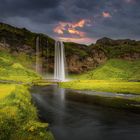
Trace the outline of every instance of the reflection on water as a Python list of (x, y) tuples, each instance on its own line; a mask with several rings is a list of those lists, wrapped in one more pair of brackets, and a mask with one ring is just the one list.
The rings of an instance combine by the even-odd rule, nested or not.
[(40, 117), (42, 121), (51, 123), (50, 124), (50, 128), (55, 136), (56, 140), (132, 140), (132, 139), (136, 140), (140, 140), (140, 115), (128, 112), (110, 109), (109, 108), (105, 108), (92, 105), (88, 105), (85, 103), (80, 103), (70, 100), (67, 97), (69, 90), (58, 88), (58, 86), (54, 85), (55, 86), (41, 87), (34, 87), (31, 92), (32, 92), (33, 99), (39, 110)]

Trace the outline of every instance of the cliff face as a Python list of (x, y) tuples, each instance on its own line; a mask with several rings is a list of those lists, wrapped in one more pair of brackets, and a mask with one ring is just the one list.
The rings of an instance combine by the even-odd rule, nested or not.
[(98, 40), (95, 45), (94, 47), (97, 47), (101, 49), (105, 52), (107, 57), (110, 58), (119, 58), (127, 60), (135, 60), (140, 59), (140, 41), (130, 40), (131, 39), (118, 40), (114, 40), (107, 38), (103, 38), (99, 40)]
[[(73, 43), (64, 43), (65, 47), (66, 58), (68, 71), (70, 73), (82, 73), (92, 69), (95, 68), (101, 64), (106, 62), (107, 59), (114, 58), (119, 58), (123, 59), (132, 60), (140, 59), (140, 43), (139, 41), (129, 40), (130, 39), (124, 40), (114, 40), (107, 38), (103, 38), (99, 40), (98, 40), (96, 44), (93, 44), (89, 46), (81, 44)], [(14, 27), (6, 24), (0, 23), (0, 52), (4, 49), (16, 56), (24, 53), (26, 55), (31, 59), (33, 64), (30, 68), (35, 68), (36, 44), (36, 39), (39, 35), (40, 56), (42, 59), (43, 68), (42, 71), (44, 72), (48, 71), (49, 72), (53, 72), (54, 66), (54, 48), (55, 40), (51, 38), (46, 35), (42, 34), (33, 33), (24, 28), (23, 29), (17, 28)]]
[[(67, 61), (68, 67), (69, 72), (74, 73), (82, 73), (97, 67), (99, 65), (103, 63), (107, 60), (107, 58), (105, 54), (102, 50), (98, 49), (91, 49), (90, 52), (86, 52), (88, 53), (84, 56), (78, 55), (73, 52), (73, 54), (72, 54), (67, 57)], [(87, 47), (88, 49), (88, 46)]]

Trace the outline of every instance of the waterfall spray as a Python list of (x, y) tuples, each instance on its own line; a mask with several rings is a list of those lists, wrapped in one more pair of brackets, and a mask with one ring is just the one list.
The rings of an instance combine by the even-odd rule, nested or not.
[(42, 70), (42, 66), (41, 57), (39, 46), (39, 37), (37, 37), (36, 40), (36, 72), (41, 74)]
[(63, 42), (57, 41), (55, 43), (55, 55), (54, 62), (55, 60), (54, 65), (54, 79), (57, 80), (61, 81), (65, 81), (65, 55), (64, 46)]

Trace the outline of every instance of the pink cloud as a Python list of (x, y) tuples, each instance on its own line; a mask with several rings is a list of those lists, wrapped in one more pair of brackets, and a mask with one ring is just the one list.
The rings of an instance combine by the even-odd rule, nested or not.
[(65, 34), (63, 33), (66, 32), (73, 35), (78, 35), (80, 37), (84, 37), (85, 36), (85, 32), (79, 31), (77, 28), (77, 27), (82, 28), (87, 25), (88, 26), (90, 22), (90, 20), (83, 19), (77, 22), (72, 23), (70, 22), (59, 22), (59, 23), (53, 30), (54, 32), (60, 35), (61, 35)]
[(105, 11), (103, 13), (102, 11), (102, 16), (105, 18), (111, 18), (112, 17), (110, 13)]

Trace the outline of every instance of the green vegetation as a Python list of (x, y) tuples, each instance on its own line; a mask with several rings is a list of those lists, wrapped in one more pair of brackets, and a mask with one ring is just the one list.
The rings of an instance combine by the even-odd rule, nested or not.
[(71, 54), (73, 54), (77, 55), (81, 57), (84, 57), (88, 55), (87, 50), (87, 46), (85, 45), (75, 43), (71, 42), (67, 42), (63, 45), (65, 45), (65, 48), (66, 56), (71, 56)]
[[(0, 140), (52, 140), (54, 139), (50, 131), (49, 132), (48, 124), (39, 122), (37, 111), (33, 104), (31, 102), (31, 96), (28, 91), (27, 87), (22, 85), (8, 84), (0, 84)], [(17, 28), (11, 26), (6, 24), (0, 23), (0, 81), (16, 82), (20, 82), (25, 83), (32, 82), (41, 79), (41, 76), (35, 73), (32, 69), (34, 68), (35, 60), (35, 54), (34, 50), (35, 50), (36, 37), (39, 36), (40, 38), (40, 43), (42, 55), (46, 53), (45, 49), (42, 47), (49, 43), (50, 47), (53, 43), (54, 45), (54, 40), (45, 35), (33, 33), (24, 28), (23, 29)]]
[(45, 86), (53, 84), (52, 83), (44, 79), (39, 79), (41, 80), (35, 80), (31, 83), (34, 85), (37, 86)]
[[(6, 84), (0, 84), (0, 140), (49, 140), (53, 140), (54, 139), (51, 133), (48, 129), (48, 124), (39, 122), (37, 111), (33, 104), (31, 102), (31, 96), (28, 91), (27, 87), (23, 86), (24, 85)], [(41, 77), (32, 70), (28, 69), (32, 67), (33, 63), (33, 59), (24, 53), (20, 53), (17, 55), (10, 54), (6, 49), (2, 48), (2, 50), (0, 50), (0, 81), (4, 81), (13, 82), (19, 82), (26, 83), (41, 79)]]
[(50, 45), (54, 44), (54, 40), (46, 35), (42, 34), (39, 34), (31, 32), (25, 28), (20, 28), (14, 27), (10, 25), (2, 23), (0, 23), (0, 41), (4, 41), (4, 40), (9, 44), (14, 47), (12, 48), (15, 49), (16, 49), (16, 46), (23, 45), (25, 44), (30, 46), (34, 48), (35, 48), (35, 44), (36, 40), (35, 42), (37, 36), (40, 36), (41, 41), (40, 44), (42, 46), (48, 42)]
[[(70, 77), (74, 79), (77, 81), (72, 81), (68, 82), (60, 83), (61, 86), (65, 88), (69, 88), (85, 90), (89, 90), (104, 91), (108, 92), (125, 93), (140, 94), (140, 82), (134, 82), (135, 81), (139, 81), (140, 79), (140, 60), (134, 61), (129, 61), (117, 59), (110, 59), (112, 60), (108, 60), (104, 65), (100, 66), (94, 70), (92, 71), (90, 71), (84, 74), (78, 75), (74, 75)], [(133, 82), (129, 82), (132, 81), (134, 81)]]
[(73, 81), (60, 83), (60, 86), (64, 88), (69, 88), (81, 90), (90, 90), (101, 91), (110, 92), (121, 93), (125, 93), (140, 94), (140, 82), (135, 82), (119, 81), (115, 81), (99, 80), (75, 80), (77, 81)]
[(86, 79), (95, 80), (140, 80), (140, 60), (134, 61), (129, 61), (118, 59), (112, 59), (110, 60), (109, 60), (104, 64), (100, 66), (94, 70), (88, 72), (84, 74), (79, 75), (75, 76), (77, 75), (72, 76), (72, 78), (79, 79), (88, 80)]
[(31, 62), (26, 59), (21, 59), (23, 58), (17, 59), (17, 57), (11, 56), (8, 52), (4, 51), (1, 51), (0, 54), (0, 80), (12, 80), (16, 81), (29, 82), (36, 79), (40, 79), (40, 76), (38, 75), (33, 71), (26, 68), (22, 65), (21, 64), (22, 62), (25, 66), (27, 61), (30, 65)]
[(0, 84), (0, 99), (1, 99), (7, 96), (14, 90), (15, 90), (15, 85), (11, 84), (7, 86), (6, 84)]
[(114, 58), (118, 58), (119, 56), (123, 56), (127, 54), (131, 55), (130, 56), (135, 53), (140, 53), (140, 41), (130, 40), (131, 39), (121, 40), (113, 40), (109, 38), (105, 38), (107, 37), (100, 39), (95, 43), (97, 44), (89, 46), (90, 48), (99, 49), (105, 52), (106, 55), (109, 59)]
[(28, 91), (26, 86), (20, 85), (12, 85), (6, 84), (4, 85), (0, 85), (0, 139), (3, 140), (26, 140), (52, 140), (54, 139), (51, 133), (48, 129), (48, 124), (46, 123), (40, 123), (37, 116), (37, 112), (35, 107), (31, 104), (31, 96)]

